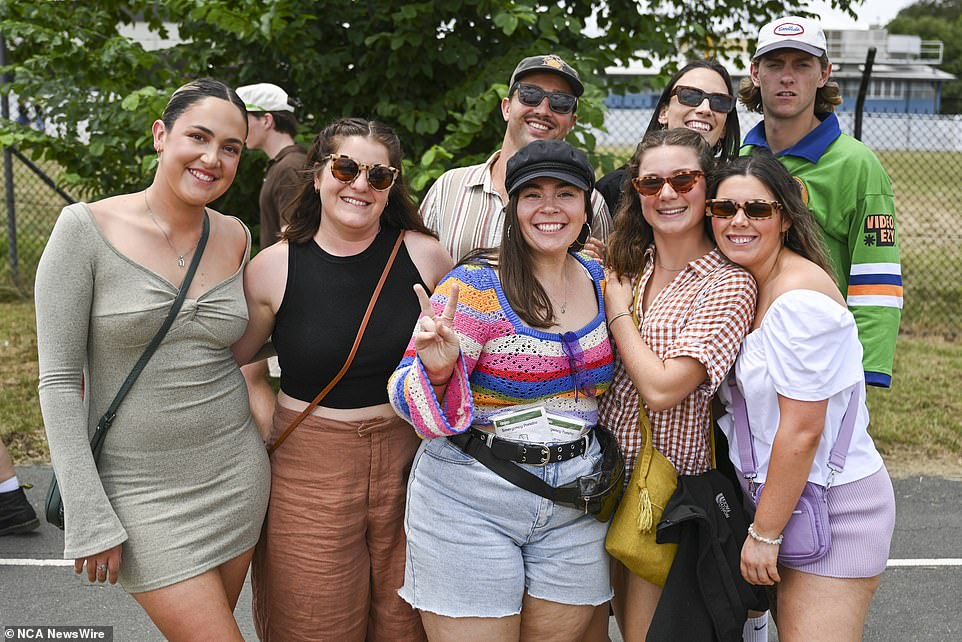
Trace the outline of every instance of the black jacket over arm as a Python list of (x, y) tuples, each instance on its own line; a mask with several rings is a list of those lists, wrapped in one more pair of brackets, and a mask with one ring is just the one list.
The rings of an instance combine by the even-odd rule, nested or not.
[(765, 611), (768, 607), (764, 588), (748, 584), (740, 573), (740, 554), (746, 536), (748, 523), (742, 502), (741, 489), (736, 490), (728, 479), (715, 469), (702, 474), (679, 476), (677, 490), (668, 503), (658, 526), (657, 539), (659, 543), (676, 542), (679, 546), (646, 640), (655, 642), (682, 640), (736, 642), (742, 640), (742, 631), (749, 609)]

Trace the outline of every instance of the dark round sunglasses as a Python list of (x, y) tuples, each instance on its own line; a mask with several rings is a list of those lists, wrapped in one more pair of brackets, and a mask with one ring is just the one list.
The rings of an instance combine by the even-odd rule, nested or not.
[(670, 185), (675, 192), (680, 194), (690, 192), (695, 186), (699, 178), (705, 175), (701, 170), (678, 170), (666, 178), (655, 175), (647, 175), (634, 178), (631, 181), (633, 187), (640, 194), (647, 197), (659, 195), (666, 183)]
[(545, 97), (548, 96), (548, 104), (551, 111), (561, 114), (569, 114), (574, 110), (577, 104), (577, 97), (571, 94), (562, 92), (548, 92), (536, 85), (532, 84), (519, 82), (517, 85), (517, 90), (519, 101), (526, 106), (535, 107), (541, 104)]
[(691, 107), (698, 107), (707, 97), (709, 101), (709, 107), (713, 112), (727, 114), (735, 109), (735, 98), (731, 95), (719, 93), (707, 93), (697, 88), (686, 86), (677, 86), (671, 91), (671, 96), (677, 97), (679, 102), (683, 105)]
[(724, 219), (734, 218), (740, 208), (744, 212), (747, 218), (755, 220), (764, 220), (772, 218), (776, 210), (781, 209), (781, 204), (776, 201), (770, 201), (759, 199), (748, 200), (742, 203), (729, 199), (707, 199), (706, 204), (706, 215), (710, 217)]
[(370, 165), (361, 163), (346, 155), (340, 154), (330, 154), (324, 157), (323, 161), (331, 160), (330, 167), (332, 176), (341, 183), (353, 183), (362, 170), (366, 171), (368, 184), (376, 191), (384, 191), (391, 188), (399, 175), (400, 171), (393, 167), (380, 164), (374, 164)]

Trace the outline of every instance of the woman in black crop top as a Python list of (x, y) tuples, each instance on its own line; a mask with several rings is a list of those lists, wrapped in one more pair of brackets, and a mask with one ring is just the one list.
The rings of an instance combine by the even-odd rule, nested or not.
[(305, 183), (287, 218), (291, 221), (280, 242), (258, 253), (244, 273), (249, 316), (248, 330), (233, 349), (239, 363), (246, 363), (271, 336), (283, 372), (269, 444), (273, 444), (344, 365), (378, 280), (401, 232), (405, 234), (351, 365), (345, 375), (272, 454), (272, 491), (268, 514), (252, 568), (255, 625), (261, 640), (307, 639), (322, 634), (328, 640), (416, 640), (425, 638), (417, 614), (395, 593), (403, 582), (405, 548), (403, 526), (406, 479), (420, 439), (389, 405), (385, 384), (402, 356), (420, 308), (412, 288), (416, 283), (431, 290), (454, 262), (422, 221), (401, 177), (401, 148), (395, 132), (380, 123), (350, 118), (330, 123), (315, 139), (306, 161)]

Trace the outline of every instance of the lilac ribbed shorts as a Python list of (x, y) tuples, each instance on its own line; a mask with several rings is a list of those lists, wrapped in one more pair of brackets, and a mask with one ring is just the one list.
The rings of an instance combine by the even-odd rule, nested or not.
[[(778, 563), (788, 568), (822, 576), (840, 578), (867, 578), (881, 574), (886, 568), (896, 517), (894, 489), (884, 464), (878, 471), (863, 479), (831, 487), (828, 494), (829, 519), (832, 538), (831, 548), (825, 556), (815, 562), (800, 564)], [(743, 490), (747, 490), (744, 479), (739, 475), (743, 483)]]

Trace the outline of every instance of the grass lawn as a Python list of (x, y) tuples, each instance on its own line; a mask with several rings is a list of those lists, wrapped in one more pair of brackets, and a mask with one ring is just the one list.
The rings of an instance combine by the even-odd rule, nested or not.
[[(938, 473), (957, 477), (962, 475), (962, 383), (957, 376), (962, 370), (962, 343), (938, 337), (903, 334), (899, 339), (895, 365), (894, 388), (889, 390), (870, 388), (868, 400), (872, 416), (870, 431), (893, 473), (901, 475), (916, 473)], [(15, 461), (21, 463), (47, 461), (48, 455), (37, 395), (37, 366), (34, 306), (30, 302), (0, 303), (0, 417), (0, 433)]]

